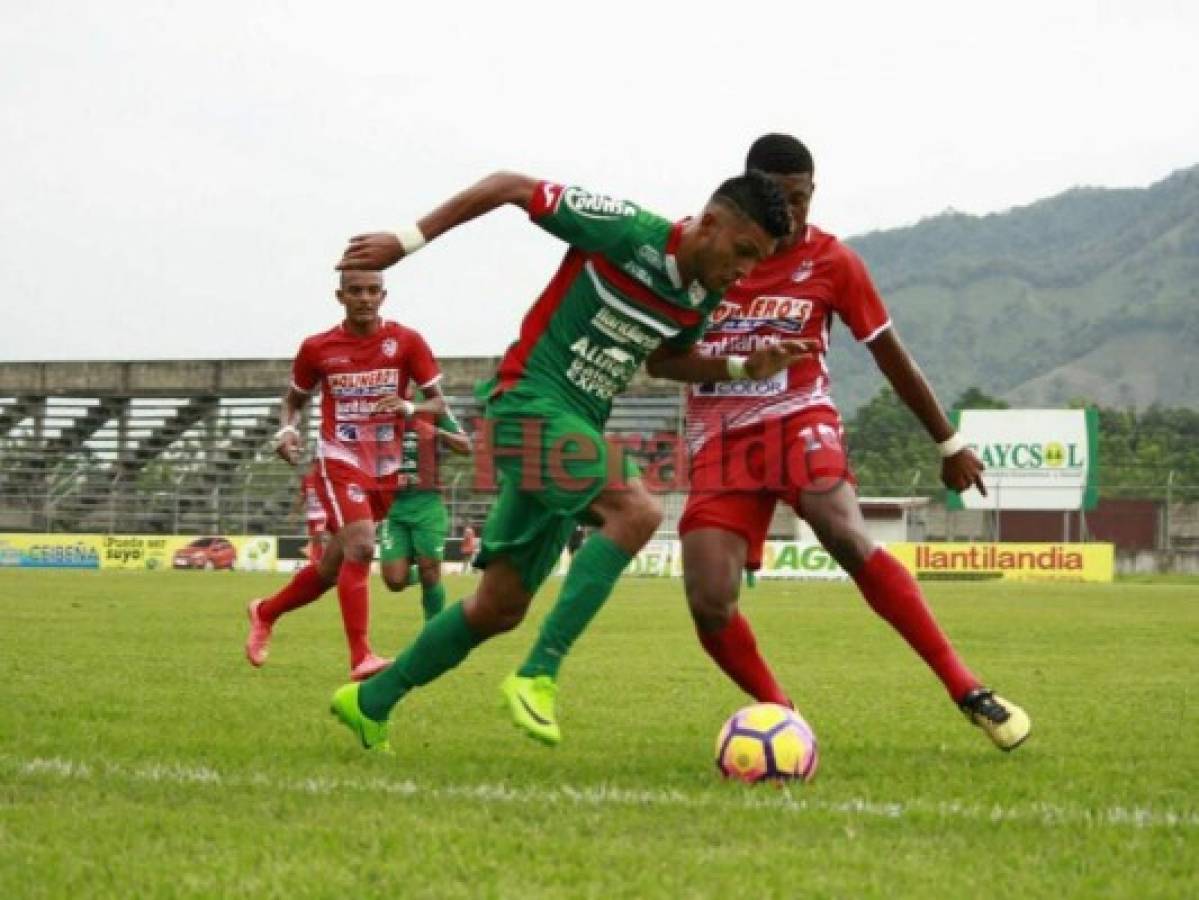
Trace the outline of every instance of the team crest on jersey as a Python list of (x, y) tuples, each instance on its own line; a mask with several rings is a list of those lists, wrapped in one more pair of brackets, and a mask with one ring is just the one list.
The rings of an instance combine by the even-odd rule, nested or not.
[(352, 424), (338, 423), (336, 426), (336, 434), (339, 440), (352, 442), (357, 441), (359, 436), (358, 427)]
[(394, 357), (398, 349), (398, 342), (393, 338), (386, 338), (381, 345), (381, 350), (384, 355), (389, 358)]
[(359, 503), (363, 502), (365, 499), (365, 493), (359, 485), (352, 483), (347, 486), (347, 496), (352, 502)]
[(707, 290), (697, 281), (693, 281), (688, 290), (689, 303), (694, 307), (701, 305), (707, 296)]
[(800, 283), (810, 278), (813, 273), (814, 263), (810, 260), (805, 260), (800, 265), (792, 274), (791, 279), (792, 283)]

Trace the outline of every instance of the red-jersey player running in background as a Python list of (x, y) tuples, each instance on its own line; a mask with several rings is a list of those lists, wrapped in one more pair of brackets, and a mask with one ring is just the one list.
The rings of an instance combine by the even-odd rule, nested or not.
[[(390, 661), (372, 654), (368, 641), (370, 564), (375, 552), (375, 524), (385, 517), (397, 485), (402, 459), (403, 418), (419, 412), (440, 413), (446, 408), (438, 383), (442, 375), (425, 340), (415, 331), (379, 317), (378, 311), (386, 296), (381, 273), (369, 271), (343, 271), (336, 297), (345, 308), (345, 321), (331, 330), (305, 339), (295, 359), (291, 386), (284, 398), (280, 429), (276, 436), (278, 455), (294, 466), (300, 461), (301, 441), (296, 425), (301, 410), (318, 386), (321, 390), (321, 428), (317, 456), (317, 491), (333, 536), (319, 564), (305, 565), (277, 595), (249, 603), (250, 630), (245, 647), (247, 658), (255, 667), (264, 664), (273, 626), (281, 615), (315, 601), (335, 583), (350, 653), (351, 678), (361, 680), (385, 667)], [(415, 404), (403, 398), (410, 382), (415, 382), (429, 399)]]
[[(914, 578), (890, 553), (875, 544), (867, 533), (843, 443), (841, 418), (833, 402), (824, 358), (834, 314), (869, 348), (883, 374), (928, 432), (943, 457), (941, 480), (955, 492), (982, 486), (982, 463), (953, 429), (933, 391), (900, 340), (861, 260), (850, 248), (806, 221), (815, 174), (811, 155), (798, 139), (773, 133), (757, 140), (748, 152), (747, 167), (768, 173), (785, 192), (796, 228), (775, 253), (734, 286), (714, 312), (699, 351), (713, 355), (750, 352), (782, 338), (811, 341), (817, 352), (766, 381), (694, 385), (687, 396), (687, 436), (691, 457), (691, 492), (679, 526), (683, 549), (686, 595), (702, 646), (731, 679), (760, 702), (791, 703), (758, 651), (753, 633), (737, 606), (741, 570), (759, 568), (764, 540), (777, 500), (783, 500), (808, 522), (822, 544), (854, 580), (870, 607), (904, 637), (937, 675), (956, 704), (1004, 751), (1018, 746), (1031, 731), (1025, 711), (993, 693), (963, 664), (936, 622)], [(670, 365), (654, 367), (650, 374), (670, 376)]]
[(302, 477), (299, 504), (305, 516), (307, 533), (309, 540), (306, 550), (309, 561), (314, 564), (319, 563), (331, 536), (327, 528), (328, 518), (318, 493), (319, 464), (313, 463)]

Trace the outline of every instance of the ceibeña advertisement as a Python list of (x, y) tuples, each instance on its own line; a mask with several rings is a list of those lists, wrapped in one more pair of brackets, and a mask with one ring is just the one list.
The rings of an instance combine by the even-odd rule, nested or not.
[(955, 413), (955, 422), (962, 437), (987, 467), (982, 477), (987, 490), (986, 497), (976, 490), (949, 495), (948, 505), (950, 509), (1063, 510), (1093, 509), (1098, 498), (1098, 412), (1093, 409), (965, 410)]
[(0, 567), (95, 569), (100, 568), (101, 546), (99, 537), (94, 535), (16, 533), (12, 534), (0, 534)]
[(214, 535), (195, 537), (167, 535), (31, 534), (0, 534), (0, 567), (153, 570), (216, 570), (275, 571), (278, 541), (274, 536)]

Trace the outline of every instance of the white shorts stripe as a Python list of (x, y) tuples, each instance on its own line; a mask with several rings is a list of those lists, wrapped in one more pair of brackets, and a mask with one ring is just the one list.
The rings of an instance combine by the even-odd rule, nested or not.
[(331, 481), (328, 476), (324, 456), (319, 456), (318, 460), (320, 468), (321, 477), (323, 482), (332, 507), (333, 521), (330, 530), (335, 532), (340, 530), (345, 523), (344, 517), (338, 504), (336, 495)]

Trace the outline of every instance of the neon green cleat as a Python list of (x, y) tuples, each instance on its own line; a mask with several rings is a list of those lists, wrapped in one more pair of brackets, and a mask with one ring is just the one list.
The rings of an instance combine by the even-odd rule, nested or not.
[(386, 753), (391, 752), (388, 736), (388, 724), (386, 720), (379, 722), (369, 718), (361, 711), (358, 701), (359, 683), (353, 682), (341, 687), (335, 692), (331, 700), (330, 711), (359, 738), (361, 745), (368, 750)]
[(1006, 752), (1019, 747), (1028, 737), (1031, 731), (1031, 719), (1023, 709), (984, 687), (979, 687), (967, 694), (959, 705), (962, 711), (971, 722), (983, 730), (997, 747)]
[(551, 746), (557, 745), (561, 740), (561, 733), (555, 716), (555, 702), (558, 689), (557, 683), (548, 675), (524, 677), (512, 672), (503, 682), (500, 689), (515, 724), (535, 739)]

